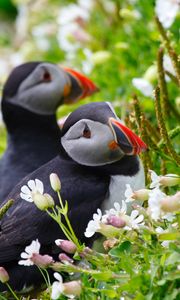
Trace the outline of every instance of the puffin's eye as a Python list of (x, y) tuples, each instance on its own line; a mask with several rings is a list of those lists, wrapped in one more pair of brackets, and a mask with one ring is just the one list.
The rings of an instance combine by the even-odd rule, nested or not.
[(91, 138), (91, 132), (88, 126), (86, 125), (83, 132), (83, 137), (87, 138)]
[(44, 82), (48, 82), (51, 81), (51, 76), (49, 72), (47, 71), (45, 71), (43, 75), (43, 80)]

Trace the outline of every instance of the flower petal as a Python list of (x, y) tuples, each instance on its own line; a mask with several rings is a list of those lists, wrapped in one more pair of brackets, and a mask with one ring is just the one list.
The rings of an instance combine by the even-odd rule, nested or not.
[(32, 192), (36, 192), (36, 188), (35, 181), (33, 180), (29, 180), (28, 183), (27, 183)]
[(139, 213), (138, 210), (134, 210), (132, 211), (130, 217), (132, 221), (133, 218), (133, 220), (137, 217)]
[(57, 278), (58, 282), (62, 283), (63, 282), (62, 275), (61, 277), (60, 273), (56, 272), (55, 271), (54, 276), (56, 280)]
[(25, 194), (31, 195), (31, 192), (29, 188), (25, 185), (21, 187), (21, 192)]
[(21, 199), (25, 200), (29, 202), (33, 202), (33, 200), (31, 196), (23, 193), (20, 193), (20, 195)]
[(38, 179), (35, 179), (36, 188), (42, 195), (44, 191), (44, 187), (43, 182)]

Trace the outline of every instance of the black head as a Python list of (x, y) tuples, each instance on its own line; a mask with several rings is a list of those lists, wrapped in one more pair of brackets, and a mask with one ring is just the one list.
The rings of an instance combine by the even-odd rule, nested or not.
[(54, 64), (47, 62), (29, 62), (16, 67), (12, 72), (6, 82), (3, 90), (2, 101), (2, 112), (6, 123), (6, 116), (12, 113), (8, 106), (15, 106), (39, 115), (51, 115), (55, 114), (57, 107), (64, 103), (71, 103), (94, 93), (97, 89), (95, 85), (87, 78), (81, 74), (65, 67), (60, 67)]

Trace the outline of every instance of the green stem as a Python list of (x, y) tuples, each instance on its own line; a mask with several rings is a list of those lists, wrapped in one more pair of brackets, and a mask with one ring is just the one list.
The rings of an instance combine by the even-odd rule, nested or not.
[(11, 206), (13, 205), (14, 201), (15, 200), (11, 199), (9, 200), (4, 204), (0, 210), (0, 221), (2, 218)]
[[(176, 136), (180, 134), (180, 126), (178, 126), (172, 130), (168, 132), (168, 137), (171, 139), (175, 138)], [(165, 141), (162, 139), (161, 139), (158, 144), (158, 147), (161, 148), (165, 146)]]
[(13, 295), (14, 299), (19, 300), (21, 299), (19, 298), (18, 297), (12, 289), (10, 285), (6, 282), (6, 284), (8, 288), (12, 295)]
[[(49, 281), (48, 282), (49, 278), (48, 278), (48, 281), (43, 271), (40, 267), (37, 266), (38, 269), (38, 268), (47, 286), (47, 288), (50, 286)], [(49, 276), (48, 277), (49, 277)]]
[[(66, 223), (70, 231), (71, 236), (71, 240), (75, 243), (78, 248), (80, 248), (80, 245), (76, 236), (70, 222), (68, 217), (66, 213), (64, 215)], [(58, 193), (57, 191), (58, 195), (58, 196), (62, 209), (64, 209), (64, 204), (63, 206), (62, 199), (59, 191)]]
[(166, 145), (166, 148), (169, 154), (174, 160), (179, 166), (180, 164), (180, 157), (175, 151), (170, 141), (165, 124), (162, 113), (161, 114), (160, 97), (160, 90), (158, 86), (155, 90), (155, 103), (156, 115), (160, 132), (162, 139)]
[(163, 117), (166, 118), (169, 114), (169, 109), (168, 104), (169, 100), (167, 87), (165, 79), (165, 75), (163, 67), (163, 48), (160, 48), (158, 52), (157, 60), (158, 76), (158, 80), (160, 88), (161, 98), (161, 104)]
[(65, 236), (70, 240), (71, 240), (71, 236), (69, 235), (69, 231), (68, 230), (65, 226), (61, 221), (57, 215), (58, 214), (54, 215), (47, 210), (46, 211), (50, 217), (52, 217), (59, 225)]
[(170, 57), (176, 73), (177, 79), (180, 86), (180, 68), (177, 54), (176, 53), (173, 48), (172, 49), (171, 43), (167, 35), (167, 34), (157, 16), (155, 19), (155, 20), (159, 31), (164, 42), (165, 46), (166, 47)]
[(48, 287), (52, 286), (51, 285), (49, 274), (47, 270), (45, 268), (44, 270), (45, 272), (47, 277)]

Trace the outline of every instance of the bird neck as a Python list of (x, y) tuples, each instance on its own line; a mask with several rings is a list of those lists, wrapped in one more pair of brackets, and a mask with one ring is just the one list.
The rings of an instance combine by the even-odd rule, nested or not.
[(113, 163), (100, 166), (89, 166), (81, 165), (75, 161), (67, 154), (62, 145), (61, 143), (60, 145), (60, 155), (65, 159), (72, 162), (75, 165), (82, 168), (83, 169), (88, 170), (93, 173), (107, 176), (120, 175), (129, 176), (133, 176), (137, 174), (140, 169), (140, 160), (138, 156), (125, 156), (121, 159), (120, 160)]
[(114, 175), (135, 176), (133, 175), (137, 174), (140, 169), (140, 161), (138, 156), (124, 156), (123, 158), (118, 161), (111, 164), (107, 164), (103, 166), (97, 167), (102, 173), (105, 173), (111, 176)]
[(39, 115), (26, 110), (26, 109), (7, 103), (3, 110), (3, 118), (7, 129), (8, 135), (8, 142), (15, 144), (22, 140), (27, 140), (29, 146), (31, 141), (35, 144), (35, 142), (39, 143), (43, 140), (48, 143), (52, 142), (54, 144), (59, 142), (61, 133), (57, 123), (55, 114), (49, 115)]

